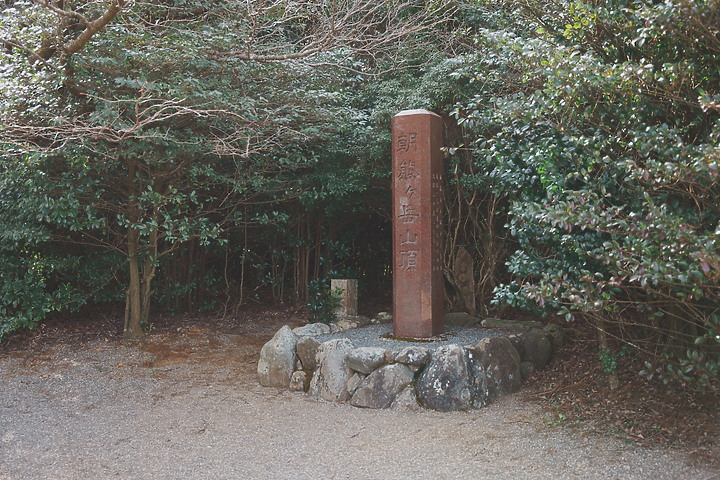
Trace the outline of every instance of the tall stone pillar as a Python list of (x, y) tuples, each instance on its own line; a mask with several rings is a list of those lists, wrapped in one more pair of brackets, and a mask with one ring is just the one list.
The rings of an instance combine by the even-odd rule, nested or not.
[(444, 193), (444, 173), (442, 152), (443, 130), (441, 117), (427, 110), (407, 110), (399, 113), (392, 118), (393, 206), (393, 333), (398, 337), (425, 338), (434, 336), (444, 332), (443, 234)]

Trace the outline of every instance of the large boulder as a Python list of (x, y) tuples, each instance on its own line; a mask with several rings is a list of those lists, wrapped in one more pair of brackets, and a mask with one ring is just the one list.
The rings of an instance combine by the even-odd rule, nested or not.
[(389, 408), (399, 393), (412, 383), (414, 377), (413, 373), (408, 366), (401, 364), (394, 364), (392, 365), (387, 365), (376, 370), (366, 377), (351, 399), (351, 404), (356, 407), (375, 408)]
[(312, 336), (304, 336), (299, 338), (296, 347), (296, 352), (304, 370), (309, 371), (315, 370), (316, 366), (316, 355), (320, 345), (320, 342)]
[(481, 340), (477, 345), (467, 348), (476, 356), (476, 360), (486, 377), (489, 397), (494, 398), (519, 390), (521, 385), (521, 359), (519, 354), (507, 337), (488, 337)]
[(402, 411), (418, 411), (422, 409), (418, 403), (415, 389), (413, 385), (410, 385), (397, 395), (390, 408), (393, 410)]
[(525, 357), (524, 345), (520, 334), (513, 334), (506, 337), (512, 344), (522, 359), (526, 358)]
[(295, 362), (297, 337), (292, 331), (289, 326), (283, 326), (274, 336), (271, 340), (264, 345), (261, 350), (257, 370), (258, 378), (261, 385), (269, 387), (288, 388), (294, 370)]
[(535, 367), (533, 363), (528, 361), (524, 361), (522, 362), (521, 363), (521, 374), (523, 379), (529, 378), (535, 371)]
[(550, 341), (552, 345), (553, 351), (561, 348), (566, 345), (567, 341), (567, 335), (565, 329), (560, 326), (556, 324), (548, 324), (543, 330), (543, 331)]
[(331, 333), (331, 329), (329, 325), (324, 323), (312, 323), (293, 329), (293, 333), (298, 336), (316, 336)]
[(509, 320), (493, 318), (486, 318), (481, 323), (482, 326), (486, 328), (493, 328), (511, 331), (526, 331), (536, 329), (543, 329), (543, 324), (539, 322), (533, 321)]
[(351, 398), (347, 390), (347, 382), (352, 374), (352, 370), (345, 364), (345, 359), (347, 355), (354, 347), (351, 341), (345, 337), (340, 339), (335, 339), (322, 343), (318, 349), (316, 357), (317, 368), (311, 382), (309, 392), (313, 395), (328, 401), (337, 402), (345, 402)]
[(536, 370), (540, 370), (549, 362), (552, 352), (552, 344), (545, 334), (540, 330), (530, 330), (519, 335), (524, 349), (522, 361), (532, 362)]
[(367, 376), (367, 375), (358, 372), (354, 372), (347, 381), (346, 388), (350, 396), (354, 395), (354, 394), (361, 385)]
[(400, 351), (394, 359), (395, 362), (417, 367), (425, 365), (430, 361), (430, 352), (427, 348), (418, 346), (409, 346)]
[(386, 350), (380, 347), (361, 347), (353, 349), (349, 352), (345, 360), (347, 366), (353, 370), (368, 375), (385, 363), (385, 354)]
[(432, 352), (431, 361), (420, 376), (416, 385), (416, 391), (419, 403), (427, 408), (443, 411), (466, 410), (485, 405), (487, 401), (487, 389), (485, 376), (477, 362), (473, 360), (466, 349), (458, 345), (454, 344), (441, 347)]

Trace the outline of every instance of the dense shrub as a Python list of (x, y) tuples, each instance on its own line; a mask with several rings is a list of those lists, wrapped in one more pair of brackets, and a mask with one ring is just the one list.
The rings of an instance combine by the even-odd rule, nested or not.
[(458, 122), (473, 129), (477, 139), (472, 147), (480, 184), (510, 199), (509, 228), (519, 247), (508, 263), (514, 280), (496, 288), (495, 302), (539, 310), (564, 312), (569, 320), (579, 313), (593, 320), (600, 329), (638, 347), (649, 360), (648, 376), (660, 372), (685, 382), (693, 380), (706, 383), (717, 377), (720, 256), (718, 241), (720, 215), (718, 173), (720, 154), (720, 40), (713, 31), (720, 18), (716, 2), (612, 2), (562, 2), (556, 11), (526, 4), (515, 19), (537, 27), (532, 39), (508, 29), (481, 33), (478, 40), (490, 53), (479, 62), (475, 81), (497, 86), (498, 74), (513, 79), (457, 109)]

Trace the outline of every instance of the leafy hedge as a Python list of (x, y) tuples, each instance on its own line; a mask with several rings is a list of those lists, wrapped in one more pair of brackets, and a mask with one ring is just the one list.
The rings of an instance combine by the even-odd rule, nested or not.
[(720, 18), (716, 2), (608, 2), (560, 2), (556, 11), (526, 4), (515, 19), (535, 27), (530, 39), (510, 29), (481, 32), (477, 39), (490, 53), (479, 62), (474, 81), (496, 86), (498, 69), (514, 80), (457, 108), (458, 121), (475, 132), (473, 155), (484, 184), (511, 201), (508, 226), (519, 247), (507, 264), (515, 279), (496, 288), (495, 302), (539, 310), (564, 312), (569, 320), (580, 314), (593, 320), (600, 329), (637, 347), (650, 359), (646, 373), (705, 383), (716, 379), (720, 368), (717, 330), (720, 304), (720, 213), (718, 171), (720, 167), (720, 39), (713, 33)]

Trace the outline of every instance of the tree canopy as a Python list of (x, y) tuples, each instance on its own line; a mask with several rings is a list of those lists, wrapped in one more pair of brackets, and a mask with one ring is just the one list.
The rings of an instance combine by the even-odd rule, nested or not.
[(152, 320), (151, 310), (229, 309), (258, 297), (303, 303), (331, 276), (356, 276), (367, 295), (390, 291), (389, 121), (402, 108), (428, 108), (442, 115), (446, 123), (447, 167), (445, 266), (448, 306), (462, 307), (452, 268), (462, 248), (476, 264), (473, 288), (480, 312), (511, 306), (542, 314), (562, 314), (569, 321), (586, 318), (597, 328), (605, 357), (617, 354), (608, 337), (632, 346), (648, 361), (644, 374), (709, 386), (717, 379), (719, 364), (718, 319), (720, 274), (718, 184), (720, 120), (720, 6), (717, 1), (522, 1), (276, 1), (190, 0), (136, 1), (8, 0), (0, 4), (0, 129), (0, 335), (39, 323), (50, 312), (77, 308), (86, 303), (116, 302), (125, 305), (124, 333), (137, 337)]

